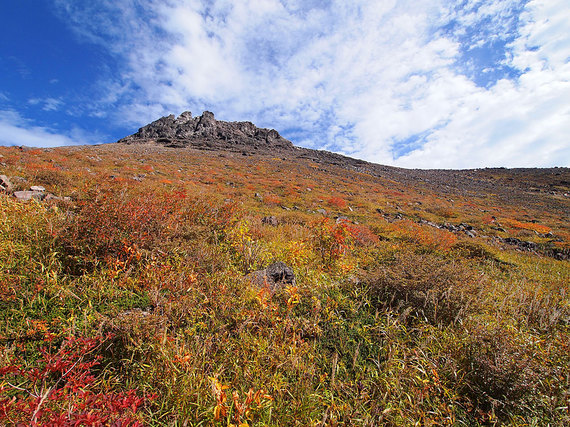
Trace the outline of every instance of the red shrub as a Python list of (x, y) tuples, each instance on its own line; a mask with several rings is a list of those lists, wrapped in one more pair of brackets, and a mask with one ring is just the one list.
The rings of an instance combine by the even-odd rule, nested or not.
[(33, 426), (42, 425), (67, 426), (74, 425), (140, 425), (134, 415), (149, 401), (156, 396), (140, 397), (134, 389), (123, 392), (112, 392), (96, 389), (96, 378), (92, 369), (99, 364), (100, 356), (95, 354), (104, 341), (105, 337), (87, 338), (76, 338), (72, 337), (67, 339), (55, 353), (46, 348), (41, 350), (41, 358), (32, 366), (24, 366), (23, 362), (0, 368), (0, 407), (0, 423), (29, 425)]

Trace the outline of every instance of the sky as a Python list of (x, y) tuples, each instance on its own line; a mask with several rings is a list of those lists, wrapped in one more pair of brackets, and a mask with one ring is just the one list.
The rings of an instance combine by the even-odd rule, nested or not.
[(332, 151), (381, 164), (413, 168), (541, 167), (570, 166), (570, 3), (566, 0), (254, 0), (21, 0), (1, 2), (0, 16), (0, 145), (55, 146), (114, 142), (161, 116), (189, 111), (196, 115), (211, 110), (220, 121), (251, 121), (260, 127), (274, 128), (296, 145)]

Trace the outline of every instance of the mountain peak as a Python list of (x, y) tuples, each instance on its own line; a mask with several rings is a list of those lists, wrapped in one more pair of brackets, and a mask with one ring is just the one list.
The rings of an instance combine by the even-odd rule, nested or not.
[(274, 129), (259, 128), (250, 122), (229, 122), (217, 120), (212, 112), (204, 111), (201, 116), (193, 117), (191, 112), (187, 111), (182, 113), (177, 117), (173, 114), (161, 118), (141, 128), (137, 132), (118, 141), (120, 143), (132, 144), (137, 143), (156, 143), (171, 147), (189, 147), (205, 149), (216, 149), (234, 151), (280, 151), (293, 149), (293, 144), (282, 136)]

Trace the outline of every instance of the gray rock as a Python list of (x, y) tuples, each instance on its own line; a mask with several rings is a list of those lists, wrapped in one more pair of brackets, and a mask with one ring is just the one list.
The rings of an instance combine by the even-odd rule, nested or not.
[(318, 208), (316, 212), (321, 214), (325, 216), (327, 215), (327, 211), (325, 209), (321, 208), (319, 210)]
[(293, 150), (293, 144), (284, 138), (276, 131), (272, 129), (259, 128), (250, 122), (228, 122), (217, 120), (212, 112), (206, 111), (200, 116), (194, 118), (190, 112), (184, 112), (177, 118), (173, 115), (163, 117), (141, 128), (137, 132), (118, 141), (125, 144), (154, 142), (171, 147), (181, 147), (190, 146), (205, 149), (225, 149), (248, 154), (248, 152), (261, 149), (266, 151)]
[(30, 191), (45, 192), (45, 188), (42, 186), (31, 186), (30, 189)]
[(281, 261), (279, 261), (270, 265), (263, 270), (259, 270), (249, 274), (246, 278), (253, 284), (260, 287), (268, 287), (270, 291), (275, 292), (288, 285), (295, 285), (295, 275), (293, 269)]
[(279, 223), (278, 219), (274, 216), (267, 216), (262, 218), (262, 223), (273, 226), (277, 226)]
[(0, 175), (0, 190), (5, 192), (10, 193), (13, 191), (13, 185), (9, 179), (6, 175)]
[(64, 197), (62, 197), (56, 196), (50, 193), (47, 193), (43, 199), (45, 201), (56, 201), (54, 202), (61, 201), (67, 202), (71, 201), (71, 198), (66, 196)]
[(14, 197), (15, 197), (19, 200), (25, 201), (33, 199), (40, 200), (44, 200), (42, 199), (46, 196), (44, 192), (36, 191), (31, 191), (27, 190), (29, 191), (17, 191), (13, 193)]

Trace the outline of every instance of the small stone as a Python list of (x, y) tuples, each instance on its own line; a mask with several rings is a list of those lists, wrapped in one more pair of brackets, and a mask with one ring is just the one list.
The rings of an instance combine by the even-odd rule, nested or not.
[(45, 187), (41, 186), (31, 186), (30, 189), (30, 191), (45, 192)]
[(326, 216), (327, 215), (327, 211), (325, 209), (321, 208), (319, 210), (318, 208), (316, 212)]

